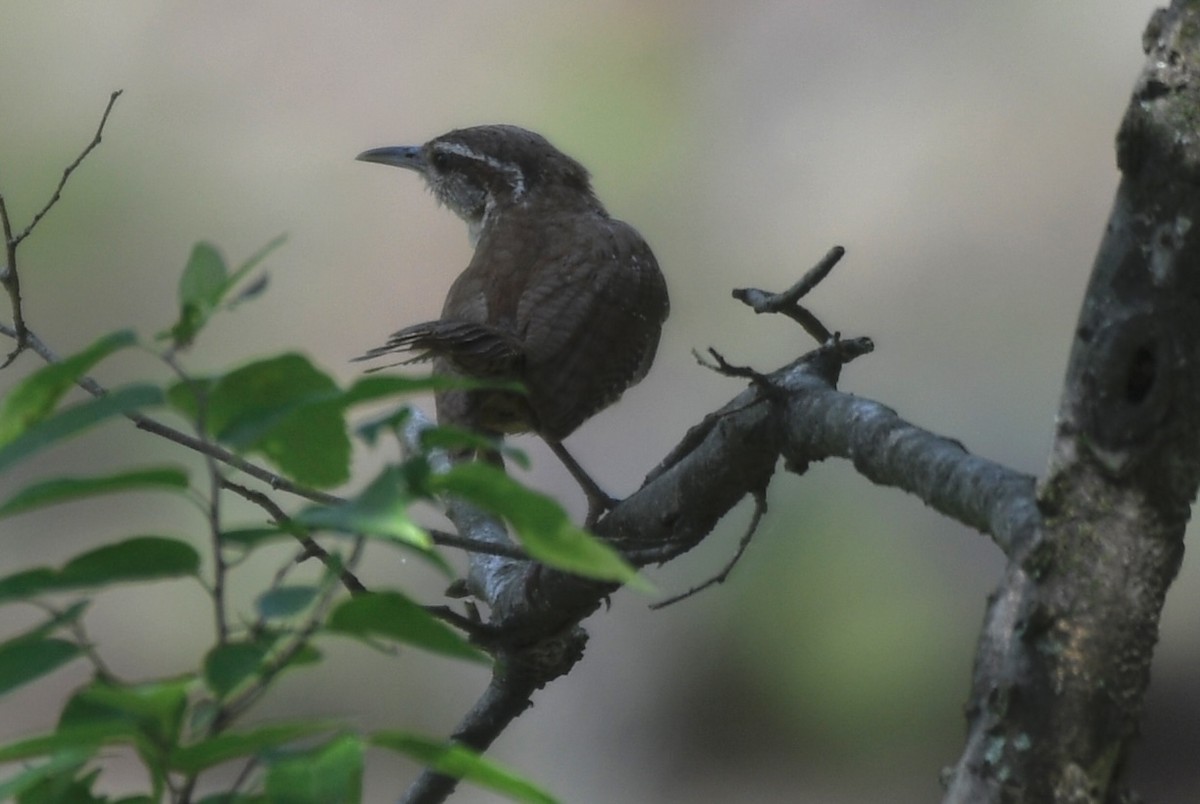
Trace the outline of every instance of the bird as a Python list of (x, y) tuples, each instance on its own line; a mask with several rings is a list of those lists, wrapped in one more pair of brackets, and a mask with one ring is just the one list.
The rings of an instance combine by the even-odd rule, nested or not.
[(491, 437), (530, 432), (541, 437), (582, 487), (588, 500), (587, 525), (591, 525), (616, 502), (602, 491), (561, 443), (588, 419), (613, 403), (629, 388), (642, 380), (650, 369), (670, 307), (666, 282), (650, 247), (634, 227), (611, 216), (594, 193), (588, 169), (539, 134), (514, 125), (495, 124), (456, 129), (418, 145), (377, 147), (358, 154), (358, 160), (403, 168), (419, 174), (436, 199), (465, 222), (474, 251), (468, 265), (451, 284), (439, 319), (405, 327), (359, 359), (414, 352), (409, 362), (433, 359), (435, 373), (493, 382), (517, 381), (525, 393), (495, 388), (442, 390), (434, 395), (438, 421)]

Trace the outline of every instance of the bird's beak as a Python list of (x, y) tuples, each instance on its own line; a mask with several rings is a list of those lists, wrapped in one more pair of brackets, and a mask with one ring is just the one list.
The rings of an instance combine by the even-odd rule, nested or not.
[(425, 171), (427, 163), (421, 146), (390, 146), (370, 149), (359, 154), (356, 159), (360, 161), (377, 163), (409, 169), (421, 173)]

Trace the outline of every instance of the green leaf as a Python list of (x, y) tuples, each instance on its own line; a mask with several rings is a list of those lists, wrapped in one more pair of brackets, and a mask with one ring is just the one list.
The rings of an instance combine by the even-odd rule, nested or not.
[[(409, 395), (417, 393), (451, 390), (469, 390), (487, 388), (497, 388), (524, 394), (524, 388), (518, 383), (507, 381), (485, 381), (446, 375), (433, 375), (413, 376), (373, 374), (358, 380), (343, 393), (342, 402), (345, 407), (392, 397)], [(392, 411), (363, 423), (356, 428), (357, 435), (369, 444), (374, 444), (382, 431), (394, 431), (401, 427), (410, 414), (409, 406), (403, 405)]]
[(186, 680), (158, 682), (123, 688), (100, 680), (73, 695), (64, 707), (55, 733), (13, 743), (0, 748), (0, 762), (53, 753), (64, 750), (77, 750), (92, 754), (103, 745), (129, 744), (136, 748), (150, 774), (155, 796), (160, 795), (166, 781), (166, 761), (169, 748), (177, 742), (186, 705), (187, 688), (191, 682)]
[[(201, 242), (194, 246), (180, 281), (179, 291), (180, 317), (167, 333), (163, 333), (159, 337), (169, 337), (180, 347), (189, 345), (232, 290), (267, 256), (287, 239), (281, 234), (230, 274), (223, 257), (217, 249), (209, 243)], [(266, 287), (265, 276), (232, 300), (231, 305), (252, 297)]]
[(331, 378), (314, 367), (306, 357), (293, 352), (240, 367), (214, 381), (191, 381), (175, 386), (169, 394), (173, 404), (193, 416), (198, 408), (193, 385), (198, 382), (205, 397), (205, 422), (210, 433), (236, 451), (261, 453), (299, 483), (328, 488), (349, 478), (350, 443), (341, 411), (341, 393)]
[(60, 572), (62, 580), (73, 587), (88, 586), (117, 582), (154, 580), (198, 575), (200, 558), (196, 550), (185, 542), (163, 537), (143, 536), (135, 537), (81, 554), (67, 563)]
[(399, 592), (378, 592), (357, 595), (342, 603), (331, 613), (325, 630), (366, 639), (375, 638), (391, 639), (455, 658), (465, 659), (490, 664), (490, 659), (471, 645), (456, 632)]
[[(191, 422), (197, 421), (199, 409), (199, 399), (204, 398), (206, 402), (216, 381), (212, 378), (191, 376), (170, 386), (166, 390), (166, 397), (167, 403)], [(206, 420), (211, 434), (211, 419)]]
[(506, 445), (502, 440), (488, 437), (468, 430), (449, 426), (437, 426), (422, 430), (420, 436), (421, 446), (426, 449), (443, 449), (452, 450), (469, 449), (485, 451), (490, 450), (501, 453), (523, 469), (528, 470), (531, 465), (527, 454), (522, 450)]
[(399, 731), (385, 731), (369, 736), (370, 744), (408, 755), (436, 771), (468, 781), (517, 801), (529, 804), (556, 804), (557, 799), (527, 780), (501, 765), (460, 744), (442, 742)]
[[(203, 665), (204, 680), (219, 701), (240, 690), (247, 684), (260, 678), (269, 666), (272, 671), (272, 681), (289, 669), (320, 662), (321, 653), (306, 641), (296, 646), (294, 634), (262, 628), (252, 641), (231, 642), (216, 646), (206, 655)], [(192, 733), (203, 733), (218, 713), (218, 705), (214, 702), (206, 701), (192, 708), (190, 726)], [(285, 648), (278, 649), (282, 642)]]
[(228, 283), (228, 272), (223, 258), (214, 246), (202, 242), (195, 244), (181, 278), (179, 288), (180, 317), (169, 333), (176, 345), (181, 347), (190, 344), (211, 316), (219, 303)]
[(412, 406), (402, 405), (393, 410), (355, 425), (354, 434), (368, 446), (375, 446), (382, 435), (400, 433), (404, 425), (412, 414)]
[[(48, 801), (72, 802), (72, 804), (85, 804), (96, 799), (85, 798), (78, 795), (79, 791), (70, 789), (74, 782), (73, 777), (89, 758), (91, 752), (74, 749), (59, 751), (47, 762), (28, 768), (0, 784), (0, 801), (31, 801), (35, 802)], [(52, 798), (40, 795), (47, 785), (53, 785), (57, 788), (65, 787), (69, 790), (55, 790), (58, 795)], [(28, 794), (34, 796), (31, 800), (20, 798)], [(63, 795), (69, 791), (71, 798)]]
[(10, 640), (15, 641), (22, 639), (44, 639), (63, 626), (75, 623), (89, 606), (90, 601), (79, 601), (60, 611), (54, 611), (50, 617), (39, 625)]
[(179, 289), (179, 300), (182, 308), (190, 305), (211, 309), (219, 302), (228, 280), (228, 271), (223, 257), (213, 245), (205, 242), (195, 244), (181, 278)]
[(262, 618), (268, 619), (283, 618), (297, 615), (309, 607), (320, 591), (319, 587), (313, 586), (282, 586), (270, 590), (259, 597), (256, 602), (256, 608)]
[(19, 740), (0, 746), (0, 762), (12, 762), (72, 750), (94, 753), (100, 746), (120, 743), (125, 744), (133, 742), (130, 729), (122, 724), (99, 721), (90, 724), (61, 727), (52, 733)]
[(345, 533), (387, 537), (423, 550), (430, 550), (433, 543), (428, 533), (409, 517), (408, 510), (414, 499), (409, 490), (406, 474), (400, 467), (386, 467), (357, 497), (341, 505), (312, 507), (304, 510), (296, 517), (296, 521), (309, 527), (338, 531)]
[(80, 376), (105, 357), (136, 342), (136, 337), (132, 331), (124, 330), (104, 336), (82, 351), (63, 360), (43, 367), (22, 381), (8, 393), (0, 404), (0, 445), (5, 445), (49, 415), (63, 395)]
[(29, 486), (16, 494), (0, 506), (0, 516), (6, 516), (40, 507), (103, 494), (135, 490), (157, 490), (180, 491), (188, 489), (188, 476), (182, 469), (170, 467), (137, 470), (102, 476), (85, 478), (59, 478)]
[(317, 405), (329, 408), (338, 395), (336, 384), (328, 375), (316, 369), (306, 357), (295, 353), (289, 353), (241, 367), (220, 378), (212, 389), (209, 401), (209, 425), (222, 441), (240, 450), (252, 447), (297, 412)]
[(363, 763), (363, 747), (361, 738), (354, 735), (342, 735), (315, 750), (283, 758), (271, 763), (265, 785), (267, 796), (270, 800), (295, 804), (358, 804), (361, 798)]
[(42, 567), (18, 572), (0, 579), (0, 602), (7, 602), (13, 600), (25, 600), (47, 592), (57, 591), (59, 576), (57, 570)]
[(115, 390), (104, 396), (74, 405), (29, 426), (19, 435), (0, 447), (0, 473), (20, 460), (56, 442), (89, 428), (110, 417), (127, 413), (137, 409), (162, 404), (164, 397), (162, 391), (153, 385), (137, 384)]
[(82, 649), (75, 643), (60, 639), (31, 639), (24, 636), (0, 644), (0, 695), (49, 673), (77, 657), (82, 653)]
[(245, 682), (258, 675), (271, 646), (255, 642), (232, 642), (216, 646), (208, 652), (204, 660), (204, 677), (208, 686), (218, 698), (222, 698)]
[(329, 723), (315, 722), (298, 722), (265, 726), (248, 732), (226, 732), (206, 740), (177, 749), (170, 758), (170, 770), (188, 774), (198, 773), (209, 768), (241, 757), (259, 754), (269, 749), (276, 749), (304, 738), (332, 731), (337, 727)]
[[(149, 747), (157, 751), (176, 744), (179, 739), (187, 702), (187, 695), (191, 680), (186, 678), (127, 685), (98, 680), (73, 695), (64, 707), (59, 719), (59, 730), (69, 732), (79, 729), (107, 729), (111, 738), (123, 735), (133, 738), (143, 752)], [(157, 763), (147, 763), (152, 767), (157, 767)]]
[(104, 728), (104, 743), (130, 742), (137, 751), (150, 778), (154, 800), (158, 800), (167, 784), (167, 759), (174, 745), (179, 743), (187, 707), (187, 692), (194, 683), (190, 677), (137, 684), (120, 684), (98, 679), (70, 697), (59, 716), (59, 731), (73, 732), (98, 727)]
[(221, 541), (224, 546), (237, 548), (248, 551), (256, 548), (265, 543), (283, 539), (289, 539), (293, 538), (287, 531), (279, 527), (249, 527), (222, 531), (221, 536)]
[(41, 594), (126, 582), (197, 576), (201, 560), (195, 549), (185, 542), (163, 537), (141, 536), (104, 546), (77, 556), (57, 571), (50, 568), (38, 568), (19, 572), (0, 579), (0, 602), (16, 599), (25, 599)]
[(653, 590), (650, 584), (612, 548), (572, 523), (565, 510), (553, 499), (525, 487), (496, 467), (480, 462), (457, 464), (447, 473), (430, 475), (428, 482), (432, 490), (458, 496), (502, 517), (512, 524), (522, 544), (533, 558), (558, 569), (599, 580), (625, 583), (645, 591)]

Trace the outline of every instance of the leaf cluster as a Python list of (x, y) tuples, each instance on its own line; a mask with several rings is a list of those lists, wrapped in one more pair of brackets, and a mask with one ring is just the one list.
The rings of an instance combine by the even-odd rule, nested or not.
[[(44, 614), (39, 624), (0, 640), (0, 696), (46, 678), (70, 663), (89, 662), (93, 676), (65, 700), (53, 731), (0, 746), (0, 799), (28, 804), (160, 800), (220, 802), (330, 802), (359, 800), (365, 750), (395, 751), (438, 771), (459, 776), (519, 801), (552, 802), (542, 789), (464, 747), (397, 730), (363, 734), (343, 723), (303, 719), (246, 729), (238, 723), (282, 674), (315, 665), (346, 637), (395, 654), (398, 648), (419, 648), (456, 661), (491, 663), (490, 655), (400, 588), (366, 589), (353, 575), (366, 550), (399, 550), (419, 556), (454, 581), (455, 569), (432, 533), (411, 516), (413, 503), (455, 496), (505, 519), (528, 557), (566, 571), (610, 581), (637, 582), (635, 573), (613, 550), (572, 523), (561, 506), (485, 463), (461, 463), (438, 472), (433, 450), (480, 448), (479, 436), (446, 428), (426, 431), (422, 449), (386, 463), (372, 478), (352, 478), (352, 455), (398, 433), (408, 417), (404, 396), (449, 387), (446, 378), (370, 375), (341, 388), (332, 376), (297, 351), (266, 357), (202, 377), (186, 370), (183, 357), (219, 313), (257, 296), (268, 284), (255, 270), (281, 242), (281, 237), (232, 270), (214, 246), (197, 244), (181, 275), (177, 319), (150, 343), (128, 330), (106, 335), (76, 354), (38, 369), (0, 399), (0, 473), (71, 437), (130, 418), (204, 455), (206, 472), (195, 472), (194, 462), (128, 467), (108, 474), (44, 478), (0, 501), (0, 518), (103, 495), (155, 492), (205, 511), (209, 534), (119, 534), (57, 566), (26, 567), (0, 577), (0, 605), (33, 605)], [(85, 630), (89, 608), (97, 594), (150, 581), (200, 585), (211, 601), (217, 626), (199, 666), (177, 677), (122, 679), (112, 673)], [(247, 612), (234, 609), (224, 596), (225, 583), (249, 554), (288, 539), (301, 544), (299, 556), (287, 559)], [(135, 346), (154, 358), (162, 376), (105, 391), (89, 377), (109, 356)], [(146, 769), (148, 790), (117, 800), (95, 789), (114, 746), (134, 752)], [(267, 516), (259, 521), (227, 522), (219, 500), (233, 492), (259, 505)], [(236, 762), (242, 770), (228, 789), (212, 789), (204, 774)], [(349, 424), (356, 408), (368, 403), (393, 407), (357, 429)], [(324, 562), (316, 581), (291, 582), (291, 570), (307, 559)], [(308, 499), (299, 505), (276, 501), (281, 487)], [(96, 394), (78, 400), (70, 392), (80, 384)], [(184, 423), (178, 429), (160, 424), (162, 416)], [(339, 486), (353, 489), (343, 497), (328, 493)]]

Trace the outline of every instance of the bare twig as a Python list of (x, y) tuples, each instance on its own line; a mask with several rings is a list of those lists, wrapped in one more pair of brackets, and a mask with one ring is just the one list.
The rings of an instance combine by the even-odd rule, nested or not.
[(693, 356), (700, 365), (725, 376), (749, 379), (755, 384), (765, 389), (769, 389), (770, 385), (767, 377), (753, 368), (731, 364), (714, 347), (710, 347), (706, 350), (715, 362), (709, 362), (697, 351), (693, 349)]
[(28, 236), (41, 220), (60, 199), (61, 193), (73, 172), (101, 141), (103, 130), (106, 124), (110, 113), (116, 101), (124, 90), (116, 90), (111, 94), (99, 124), (92, 140), (74, 161), (65, 168), (62, 176), (52, 196), (26, 227), (15, 239), (16, 246)]
[(735, 289), (732, 293), (733, 297), (752, 307), (756, 313), (779, 313), (790, 317), (802, 326), (808, 334), (820, 344), (826, 344), (835, 336), (811, 313), (797, 301), (818, 285), (841, 259), (845, 252), (843, 247), (835, 246), (812, 268), (791, 287), (779, 294), (752, 288)]
[(0, 283), (8, 293), (13, 313), (13, 326), (15, 345), (0, 368), (8, 366), (27, 348), (27, 331), (21, 302), (19, 273), (17, 263), (17, 249), (23, 240), (28, 237), (41, 220), (58, 201), (64, 188), (72, 173), (101, 141), (103, 131), (113, 106), (124, 90), (117, 90), (111, 94), (93, 138), (76, 159), (65, 168), (62, 176), (51, 197), (20, 233), (14, 234), (11, 220), (4, 197), (0, 193), (0, 225), (3, 229), (6, 263), (0, 271)]
[[(808, 271), (791, 287), (779, 294), (753, 289), (737, 289), (733, 291), (734, 297), (744, 301), (755, 309), (755, 313), (764, 313), (779, 312), (794, 304), (814, 288), (826, 277), (845, 254), (845, 249), (840, 246), (833, 246), (821, 260)], [(747, 296), (754, 300), (748, 300), (743, 296)]]
[(754, 509), (751, 520), (741, 538), (734, 554), (722, 569), (718, 573), (702, 583), (691, 588), (684, 592), (650, 605), (649, 609), (658, 610), (688, 598), (712, 586), (724, 583), (745, 552), (767, 510), (765, 490), (758, 490), (753, 493)]

